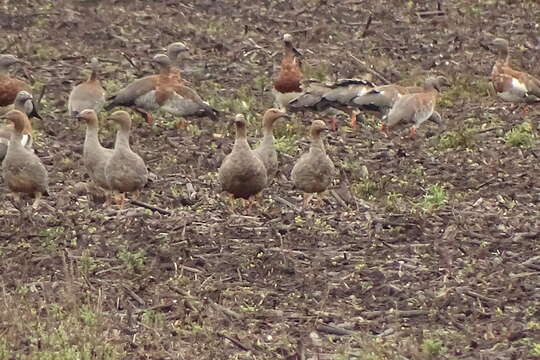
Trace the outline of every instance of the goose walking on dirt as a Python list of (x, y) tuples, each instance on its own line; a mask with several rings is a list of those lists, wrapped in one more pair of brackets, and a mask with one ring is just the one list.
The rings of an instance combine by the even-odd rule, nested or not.
[(2, 176), (9, 189), (13, 192), (18, 201), (21, 193), (33, 194), (35, 198), (32, 208), (37, 209), (41, 198), (43, 194), (48, 194), (48, 174), (46, 169), (36, 154), (32, 151), (26, 148), (21, 142), (23, 137), (23, 133), (29, 126), (29, 120), (25, 113), (18, 110), (11, 110), (5, 115), (6, 119), (14, 125), (6, 155), (2, 162)]
[(277, 109), (270, 108), (264, 113), (262, 121), (262, 126), (263, 138), (261, 143), (254, 151), (255, 155), (257, 155), (263, 163), (266, 169), (267, 177), (267, 182), (270, 183), (277, 173), (278, 167), (278, 158), (273, 131), (273, 126), (276, 121), (281, 118), (290, 118), (287, 114)]
[(423, 92), (407, 94), (399, 97), (385, 118), (383, 118), (383, 123), (381, 129), (385, 135), (394, 127), (401, 123), (412, 125), (410, 129), (410, 136), (415, 136), (418, 128), (424, 121), (429, 120), (435, 122), (440, 126), (443, 126), (441, 117), (435, 110), (438, 95), (443, 85), (449, 85), (449, 81), (442, 76), (428, 78), (425, 82)]
[(88, 174), (91, 179), (96, 185), (105, 190), (106, 194), (107, 204), (110, 198), (109, 193), (110, 187), (105, 174), (105, 169), (114, 152), (112, 149), (109, 149), (102, 146), (99, 140), (98, 132), (99, 127), (97, 113), (92, 109), (85, 109), (77, 114), (76, 119), (86, 123), (86, 128), (85, 139), (83, 149), (83, 160)]
[(109, 116), (109, 120), (111, 120), (118, 124), (119, 128), (117, 132), (115, 144), (113, 152), (105, 166), (105, 177), (107, 185), (113, 192), (116, 203), (123, 209), (125, 199), (125, 193), (139, 191), (145, 186), (148, 180), (148, 172), (145, 164), (142, 158), (131, 149), (129, 140), (131, 125), (131, 117), (126, 111), (117, 111)]
[(242, 114), (237, 114), (235, 118), (236, 136), (232, 151), (224, 159), (218, 171), (219, 180), (223, 190), (229, 193), (235, 198), (239, 198), (248, 199), (262, 191), (267, 183), (267, 171), (263, 162), (250, 147), (247, 138), (246, 120)]
[(162, 110), (176, 116), (189, 117), (200, 117), (207, 116), (216, 121), (218, 112), (201, 99), (196, 91), (184, 85), (178, 73), (171, 73), (172, 62), (168, 56), (164, 54), (159, 54), (153, 57), (153, 62), (159, 66), (160, 70), (159, 76), (150, 75), (134, 81), (115, 96), (110, 103), (105, 106), (106, 111), (118, 106), (122, 106), (133, 107), (135, 111), (141, 113), (150, 125), (154, 122), (151, 112), (161, 109)]
[(303, 205), (306, 209), (314, 193), (320, 193), (325, 191), (331, 183), (336, 174), (336, 170), (332, 161), (327, 155), (323, 140), (323, 133), (328, 130), (326, 124), (321, 120), (314, 120), (310, 128), (311, 145), (309, 151), (300, 157), (292, 169), (291, 176), (295, 187), (303, 192)]

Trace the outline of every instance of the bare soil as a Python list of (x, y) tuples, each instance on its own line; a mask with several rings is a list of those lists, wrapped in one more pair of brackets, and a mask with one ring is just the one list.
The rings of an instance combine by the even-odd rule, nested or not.
[[(21, 0), (0, 2), (0, 52), (15, 54), (32, 64), (16, 70), (17, 76), (27, 79), (40, 99), (43, 123), (36, 123), (36, 151), (49, 170), (51, 194), (37, 212), (15, 209), (5, 183), (0, 185), (0, 359), (531, 359), (540, 357), (540, 177), (538, 127), (540, 108), (530, 107), (527, 116), (490, 96), (489, 76), (495, 57), (485, 46), (495, 35), (511, 39), (513, 65), (540, 77), (539, 8), (538, 1), (453, 1), (437, 2), (300, 0), (296, 1), (70, 1)], [(304, 127), (317, 114), (298, 114), (291, 124), (278, 124), (277, 132), (283, 143), (292, 142), (293, 149), (280, 155), (281, 169), (278, 178), (251, 212), (231, 209), (216, 180), (217, 168), (234, 141), (230, 121), (236, 112), (249, 113), (253, 138), (260, 137), (259, 123), (262, 112), (272, 105), (271, 79), (280, 60), (282, 33), (292, 33), (304, 54), (307, 76), (327, 79), (370, 76), (375, 83), (419, 84), (430, 74), (444, 74), (454, 85), (443, 94), (439, 108), (448, 128), (422, 127), (416, 139), (398, 136), (384, 138), (377, 129), (377, 120), (367, 114), (365, 124), (351, 130), (345, 123), (327, 138), (328, 151), (341, 173), (331, 190), (308, 210), (301, 210), (301, 197), (288, 179), (294, 161), (309, 146)], [(85, 129), (67, 117), (66, 104), (70, 89), (88, 74), (86, 63), (92, 55), (102, 59), (104, 84), (111, 94), (135, 78), (152, 72), (148, 59), (172, 41), (183, 41), (191, 48), (184, 60), (184, 76), (208, 101), (222, 112), (218, 123), (207, 119), (184, 121), (160, 114), (153, 128), (137, 117), (131, 142), (155, 176), (138, 200), (167, 211), (161, 214), (130, 203), (125, 211), (103, 209), (101, 196), (88, 194), (81, 156)], [(533, 146), (517, 147), (506, 144), (506, 133), (525, 120), (532, 124)], [(115, 131), (103, 115), (103, 143), (112, 147)], [(436, 204), (425, 194), (438, 183), (447, 199)], [(445, 134), (463, 138), (461, 146), (441, 147)]]

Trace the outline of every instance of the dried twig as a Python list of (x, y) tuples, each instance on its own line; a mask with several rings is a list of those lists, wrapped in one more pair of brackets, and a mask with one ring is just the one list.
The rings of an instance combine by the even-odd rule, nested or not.
[(140, 201), (131, 199), (130, 202), (135, 205), (141, 207), (157, 212), (164, 215), (171, 215), (173, 214), (169, 211), (152, 205), (145, 203), (144, 203)]
[(342, 207), (347, 207), (347, 204), (339, 194), (334, 190), (330, 190), (330, 192), (332, 195), (336, 200)]
[(299, 212), (300, 210), (300, 208), (295, 205), (287, 200), (276, 195), (273, 195), (273, 199), (280, 203), (289, 207), (293, 209), (294, 211)]
[(138, 71), (140, 71), (140, 69), (134, 62), (126, 53), (122, 52), (122, 56), (127, 60), (130, 65)]
[(145, 306), (146, 304), (144, 300), (140, 297), (132, 290), (130, 288), (123, 284), (120, 285), (123, 287), (123, 288), (131, 298), (132, 298), (142, 306)]
[(476, 298), (490, 304), (497, 304), (498, 302), (498, 300), (472, 291), (467, 289), (466, 289), (462, 291), (463, 294)]
[(238, 320), (240, 320), (244, 317), (242, 315), (234, 311), (229, 309), (210, 300), (208, 300), (209, 304), (216, 310), (221, 312), (230, 317), (234, 318)]
[(348, 55), (354, 60), (361, 65), (364, 69), (372, 74), (381, 80), (386, 84), (390, 84), (390, 81), (387, 79), (385, 77), (375, 70), (370, 68), (367, 64), (355, 56), (349, 51), (348, 50)]
[(486, 181), (477, 186), (475, 189), (478, 190), (484, 187), (485, 186), (490, 184), (494, 182), (499, 178), (495, 177), (490, 179), (489, 179)]
[(433, 11), (421, 11), (416, 13), (417, 16), (421, 18), (423, 17), (440, 16), (444, 16), (447, 14), (443, 11), (439, 10), (435, 10)]
[(382, 316), (408, 317), (414, 317), (428, 315), (430, 311), (424, 310), (405, 310), (385, 311), (382, 310), (378, 311), (370, 311), (362, 313), (365, 318), (370, 319), (376, 318)]
[(231, 337), (220, 332), (217, 332), (216, 335), (217, 335), (228, 340), (241, 349), (245, 351), (250, 351), (250, 348), (249, 348), (241, 343), (237, 340)]
[(41, 108), (41, 102), (45, 93), (47, 86), (47, 84), (44, 84), (41, 88), (36, 102), (35, 103), (38, 107), (39, 108), (35, 110), (37, 111), (38, 110)]
[(364, 38), (366, 35), (372, 22), (372, 16), (373, 15), (369, 14), (368, 18), (364, 27), (364, 29), (361, 35), (361, 38)]
[(323, 324), (320, 325), (315, 329), (320, 332), (323, 332), (329, 334), (341, 336), (347, 336), (352, 335), (356, 332), (347, 329), (341, 328), (334, 326)]

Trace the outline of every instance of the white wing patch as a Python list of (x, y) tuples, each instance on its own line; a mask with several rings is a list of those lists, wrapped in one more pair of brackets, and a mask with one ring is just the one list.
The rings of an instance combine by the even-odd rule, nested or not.
[(512, 78), (512, 86), (515, 90), (525, 93), (523, 94), (527, 93), (528, 89), (527, 89), (526, 85), (517, 79), (516, 78)]

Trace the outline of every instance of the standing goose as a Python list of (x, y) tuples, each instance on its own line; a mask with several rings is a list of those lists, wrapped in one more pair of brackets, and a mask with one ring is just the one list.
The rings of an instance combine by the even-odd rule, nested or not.
[(15, 64), (20, 63), (24, 63), (24, 61), (12, 55), (5, 54), (0, 56), (0, 106), (7, 106), (14, 103), (16, 97), (19, 92), (23, 90), (29, 91), (30, 89), (29, 85), (22, 81), (9, 75), (8, 72), (9, 67)]
[(68, 104), (68, 110), (71, 117), (75, 119), (80, 112), (86, 109), (92, 109), (97, 113), (99, 113), (105, 102), (105, 98), (106, 92), (102, 86), (99, 76), (99, 63), (96, 57), (92, 58), (90, 63), (91, 67), (91, 73), (88, 79), (84, 82), (74, 87), (69, 95)]
[(83, 152), (83, 160), (89, 176), (96, 185), (106, 190), (110, 190), (109, 184), (105, 175), (105, 168), (113, 154), (113, 149), (104, 148), (99, 141), (98, 130), (99, 127), (97, 113), (92, 109), (85, 109), (77, 114), (76, 119), (84, 121), (86, 124), (86, 131)]
[(319, 193), (325, 191), (331, 183), (336, 173), (334, 165), (331, 159), (327, 156), (322, 136), (322, 133), (328, 129), (323, 120), (316, 120), (312, 122), (310, 129), (311, 143), (309, 151), (301, 156), (292, 169), (291, 176), (295, 187), (303, 191), (303, 204), (305, 209), (314, 193)]
[(517, 103), (524, 102), (529, 103), (540, 102), (540, 80), (527, 73), (516, 70), (512, 68), (510, 62), (509, 45), (506, 39), (498, 38), (492, 41), (492, 46), (498, 51), (498, 57), (493, 67), (491, 75), (493, 85), (498, 97), (505, 101)]
[(125, 193), (130, 192), (135, 192), (141, 189), (146, 185), (148, 178), (148, 171), (142, 158), (137, 154), (131, 150), (129, 140), (131, 124), (131, 119), (129, 114), (124, 111), (117, 111), (110, 115), (109, 119), (115, 122), (120, 126), (117, 132), (114, 150), (105, 166), (105, 177), (108, 187), (113, 191), (115, 199), (120, 208), (123, 208), (125, 199)]
[(273, 132), (273, 123), (280, 118), (288, 118), (288, 115), (280, 110), (271, 108), (266, 111), (263, 116), (262, 123), (263, 140), (259, 146), (253, 151), (260, 159), (263, 163), (266, 169), (267, 178), (268, 184), (274, 178), (278, 168), (278, 159)]
[(246, 121), (242, 114), (237, 114), (235, 118), (236, 136), (232, 151), (225, 158), (218, 171), (219, 179), (223, 190), (230, 193), (235, 198), (239, 198), (248, 199), (252, 196), (260, 192), (265, 186), (267, 182), (267, 172), (264, 164), (261, 160), (251, 149), (247, 139)]
[(11, 110), (5, 115), (6, 119), (12, 123), (14, 127), (10, 140), (6, 155), (2, 163), (2, 175), (8, 187), (15, 195), (18, 199), (20, 193), (25, 193), (34, 194), (35, 200), (32, 206), (35, 210), (38, 207), (42, 194), (48, 194), (48, 174), (40, 159), (30, 150), (24, 147), (21, 143), (23, 132), (29, 125), (28, 117), (22, 112), (18, 110)]
[(150, 112), (160, 107), (155, 102), (155, 95), (149, 96), (150, 93), (154, 91), (161, 84), (169, 82), (171, 63), (169, 58), (165, 55), (156, 55), (152, 60), (159, 68), (159, 75), (149, 75), (135, 80), (108, 100), (112, 100), (105, 106), (105, 110), (109, 111), (115, 107), (120, 106), (132, 107), (137, 112), (141, 114), (146, 120), (148, 124), (152, 124), (154, 120)]
[(182, 84), (181, 79), (175, 73), (171, 73), (171, 60), (167, 55), (161, 54), (154, 56), (153, 60), (160, 68), (160, 72), (159, 76), (149, 76), (136, 80), (118, 93), (111, 102), (104, 109), (109, 110), (116, 106), (129, 106), (133, 108), (144, 116), (149, 124), (153, 124), (153, 118), (150, 112), (160, 109), (173, 115), (186, 117), (191, 116), (196, 117), (207, 116), (213, 119), (217, 119), (217, 111), (204, 102), (194, 90)]
[(301, 95), (302, 91), (301, 85), (302, 75), (300, 60), (301, 54), (293, 45), (292, 41), (293, 41), (292, 35), (288, 34), (284, 34), (283, 38), (284, 48), (284, 55), (281, 62), (280, 70), (273, 83), (273, 92), (276, 106), (285, 111), (289, 102), (293, 99)]
[[(42, 120), (41, 116), (36, 112), (33, 101), (32, 95), (28, 92), (23, 90), (18, 93), (15, 99), (14, 105), (14, 109), (18, 110), (24, 113), (28, 116), (33, 116)], [(0, 128), (0, 162), (3, 160), (7, 152), (8, 145), (12, 134), (14, 131), (14, 127), (12, 123)], [(25, 126), (22, 132), (21, 143), (27, 150), (33, 151), (32, 146), (33, 142), (32, 133), (32, 125), (30, 121), (28, 121)]]
[(443, 85), (449, 85), (449, 81), (442, 76), (428, 78), (425, 82), (422, 92), (407, 94), (399, 97), (383, 121), (381, 129), (385, 134), (394, 127), (400, 123), (405, 123), (412, 124), (410, 131), (410, 136), (415, 136), (418, 128), (422, 123), (428, 119), (442, 125), (440, 115), (435, 111), (435, 107), (438, 95)]

